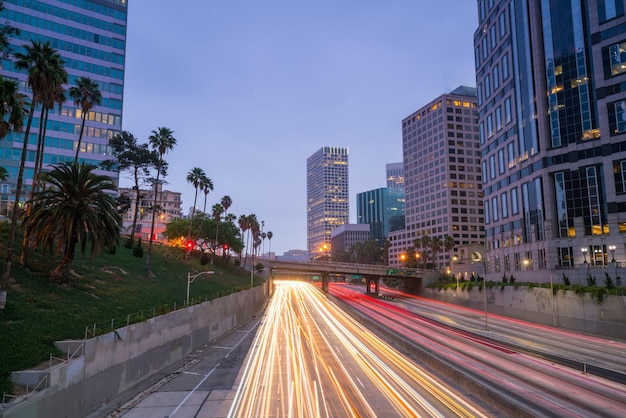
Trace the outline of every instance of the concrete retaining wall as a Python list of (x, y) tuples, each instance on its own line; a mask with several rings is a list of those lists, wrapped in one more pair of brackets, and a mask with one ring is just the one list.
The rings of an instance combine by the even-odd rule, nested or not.
[[(576, 295), (573, 291), (559, 291), (553, 297), (550, 289), (542, 288), (529, 288), (525, 286), (506, 286), (502, 287), (487, 288), (487, 309), (489, 313), (502, 315), (527, 321), (553, 326), (555, 321), (558, 327), (615, 338), (626, 339), (626, 296), (604, 296), (602, 303), (597, 303), (591, 294)], [(444, 290), (424, 289), (422, 294), (426, 297), (479, 310), (484, 310), (484, 294), (475, 286), (470, 291), (464, 290)]]
[(11, 377), (17, 382), (33, 381), (33, 374), (40, 376), (48, 374), (48, 388), (23, 401), (10, 406), (2, 416), (8, 418), (63, 417), (81, 417), (89, 414), (148, 377), (181, 359), (193, 351), (239, 326), (261, 311), (269, 297), (269, 282), (262, 286), (258, 286), (253, 289), (236, 293), (122, 328), (110, 333), (84, 341), (65, 341), (56, 343), (65, 352), (72, 352), (84, 342), (84, 355), (44, 371), (16, 372)]

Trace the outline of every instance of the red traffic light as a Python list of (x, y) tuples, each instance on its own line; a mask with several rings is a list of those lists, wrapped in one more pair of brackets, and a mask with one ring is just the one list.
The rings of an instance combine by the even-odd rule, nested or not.
[(191, 251), (192, 250), (194, 245), (193, 241), (188, 241), (187, 240), (186, 245), (187, 250)]
[(228, 250), (229, 247), (228, 244), (223, 244), (223, 250)]

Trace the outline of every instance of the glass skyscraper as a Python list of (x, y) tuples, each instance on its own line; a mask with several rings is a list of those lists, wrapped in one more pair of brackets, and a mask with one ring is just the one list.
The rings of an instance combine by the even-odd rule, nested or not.
[(404, 229), (404, 191), (400, 188), (380, 188), (357, 194), (357, 224), (370, 224), (370, 235), (371, 239), (377, 240), (379, 245), (382, 247), (390, 232)]
[(324, 244), (330, 245), (332, 232), (337, 226), (349, 223), (348, 148), (324, 146), (307, 159), (307, 248), (311, 256), (318, 254)]
[[(98, 165), (102, 161), (111, 158), (111, 150), (108, 144), (109, 138), (121, 131), (126, 42), (127, 0), (5, 0), (0, 19), (19, 29), (19, 35), (13, 35), (10, 41), (11, 52), (24, 52), (23, 45), (30, 44), (31, 40), (50, 43), (63, 58), (68, 76), (67, 88), (74, 85), (77, 78), (85, 75), (98, 83), (102, 96), (101, 104), (94, 107), (87, 117), (78, 160)], [(74, 160), (81, 124), (81, 109), (76, 107), (72, 100), (68, 98), (59, 110), (57, 106), (50, 111), (45, 133), (44, 166)], [(0, 141), (0, 164), (8, 170), (9, 178), (0, 184), (0, 203), (5, 211), (13, 202), (24, 138), (24, 133), (11, 133)], [(29, 137), (24, 177), (27, 187), (32, 183), (33, 171), (39, 124), (39, 113), (36, 109)], [(30, 98), (32, 92), (26, 87), (27, 73), (16, 70), (12, 56), (2, 59), (1, 75), (7, 79), (19, 80), (21, 91)], [(99, 170), (99, 174), (109, 175), (117, 181), (118, 173)]]
[(560, 1), (548, 0), (479, 0), (478, 5), (479, 24), (474, 36), (475, 56), (486, 231), (487, 278), (497, 280), (504, 274), (513, 274), (522, 280), (547, 281), (554, 272), (556, 277), (568, 276), (573, 283), (583, 283), (589, 274), (609, 274), (616, 276), (626, 257), (626, 64), (626, 19), (623, 0)]

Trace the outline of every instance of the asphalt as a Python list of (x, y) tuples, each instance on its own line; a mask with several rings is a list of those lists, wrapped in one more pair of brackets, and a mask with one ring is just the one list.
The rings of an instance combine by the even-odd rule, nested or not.
[(88, 416), (88, 418), (112, 418), (116, 417), (133, 418), (173, 417), (180, 418), (194, 417), (201, 418), (221, 418), (227, 416), (238, 386), (247, 354), (252, 344), (262, 316), (252, 319), (233, 331), (191, 353), (183, 359), (153, 376), (132, 389), (120, 395)]

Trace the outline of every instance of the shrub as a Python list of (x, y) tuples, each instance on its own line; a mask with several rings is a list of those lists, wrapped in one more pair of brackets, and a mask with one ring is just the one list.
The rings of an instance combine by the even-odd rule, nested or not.
[(566, 273), (562, 273), (563, 282), (566, 286), (570, 286), (570, 281), (569, 277), (564, 274)]
[(503, 274), (502, 279), (502, 283), (508, 283), (507, 275), (505, 274)]
[(613, 289), (615, 286), (613, 281), (608, 272), (605, 272), (605, 277), (604, 284), (607, 289)]
[(587, 277), (586, 282), (587, 280), (587, 285), (591, 287), (595, 287), (596, 285), (596, 280), (595, 276), (591, 276), (591, 274), (589, 273), (587, 273)]
[(509, 278), (509, 282), (512, 284), (514, 284), (516, 280), (514, 276), (513, 275), (512, 273)]
[(137, 247), (133, 248), (133, 256), (135, 257), (142, 258), (143, 256), (143, 249), (141, 245), (141, 238), (139, 238), (137, 242)]
[(133, 239), (129, 238), (127, 239), (126, 240), (124, 246), (129, 249), (133, 248)]
[(208, 264), (209, 260), (208, 256), (206, 252), (202, 252), (202, 254), (200, 259), (200, 263), (202, 266), (206, 266), (204, 265)]

